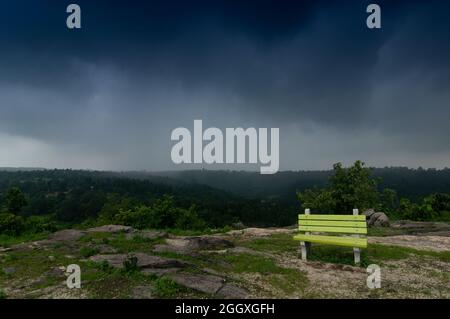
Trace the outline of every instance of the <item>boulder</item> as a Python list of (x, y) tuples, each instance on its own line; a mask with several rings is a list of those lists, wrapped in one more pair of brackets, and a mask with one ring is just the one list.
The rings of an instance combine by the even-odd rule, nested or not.
[(369, 220), (374, 213), (375, 215), (375, 210), (373, 209), (368, 209), (361, 214), (364, 215), (365, 215), (367, 220)]
[(385, 227), (389, 226), (389, 219), (385, 213), (381, 212), (376, 212), (371, 216), (370, 221), (373, 227)]

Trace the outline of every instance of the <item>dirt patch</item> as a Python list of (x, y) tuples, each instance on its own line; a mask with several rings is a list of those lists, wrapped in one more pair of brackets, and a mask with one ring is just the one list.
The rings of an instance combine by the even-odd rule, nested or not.
[(226, 233), (226, 235), (235, 236), (256, 237), (267, 237), (275, 234), (292, 233), (296, 233), (298, 228), (246, 228), (245, 229), (239, 230), (233, 230)]
[(411, 248), (419, 250), (438, 251), (450, 251), (450, 237), (440, 236), (425, 236), (403, 235), (397, 235), (399, 236), (376, 237), (368, 237), (369, 244), (374, 243), (388, 245), (399, 246)]

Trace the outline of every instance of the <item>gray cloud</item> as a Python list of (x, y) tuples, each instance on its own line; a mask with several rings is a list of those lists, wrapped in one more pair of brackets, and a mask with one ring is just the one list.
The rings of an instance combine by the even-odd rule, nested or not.
[(46, 166), (109, 169), (175, 169), (170, 160), (170, 131), (179, 126), (191, 127), (195, 118), (202, 118), (206, 126), (229, 127), (248, 126), (281, 128), (281, 169), (307, 169), (328, 168), (332, 162), (362, 159), (373, 165), (448, 166), (450, 151), (449, 135), (450, 101), (450, 6), (442, 2), (382, 2), (383, 28), (375, 31), (365, 28), (365, 2), (322, 2), (277, 4), (271, 1), (262, 1), (258, 10), (246, 2), (230, 4), (198, 1), (190, 7), (179, 2), (148, 4), (139, 1), (134, 8), (115, 2), (107, 11), (105, 5), (79, 1), (83, 11), (83, 30), (69, 31), (63, 27), (65, 5), (50, 6), (50, 2), (45, 1), (19, 19), (10, 18), (20, 14), (20, 3), (12, 7), (8, 17), (0, 16), (2, 58), (0, 62), (0, 138), (5, 146), (0, 147), (0, 166)]

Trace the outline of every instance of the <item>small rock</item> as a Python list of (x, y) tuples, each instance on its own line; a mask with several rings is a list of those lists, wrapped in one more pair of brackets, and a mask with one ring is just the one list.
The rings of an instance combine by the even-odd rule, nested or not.
[(5, 274), (7, 275), (11, 275), (15, 273), (16, 271), (17, 270), (13, 267), (6, 267), (2, 269)]
[(55, 259), (55, 257), (51, 255), (49, 257), (48, 255), (48, 259), (51, 261), (54, 261)]

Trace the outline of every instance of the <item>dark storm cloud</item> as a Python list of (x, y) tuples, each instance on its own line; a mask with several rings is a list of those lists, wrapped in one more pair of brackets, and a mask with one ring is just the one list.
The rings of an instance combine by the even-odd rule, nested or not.
[[(92, 166), (111, 168), (139, 168), (162, 169), (170, 166), (168, 137), (172, 128), (182, 125), (191, 125), (194, 118), (202, 118), (219, 127), (246, 125), (280, 127), (283, 147), (281, 157), (285, 168), (305, 168), (299, 158), (311, 169), (330, 164), (310, 158), (324, 157), (337, 160), (350, 160), (370, 155), (374, 165), (385, 165), (392, 158), (391, 164), (444, 166), (450, 152), (448, 119), (450, 115), (450, 4), (442, 1), (378, 1), (382, 8), (382, 30), (370, 30), (365, 27), (367, 1), (132, 1), (74, 1), (82, 7), (82, 30), (65, 29), (65, 9), (69, 1), (19, 1), (3, 3), (0, 18), (1, 59), (0, 64), (0, 133), (35, 140), (55, 148), (73, 145), (80, 157), (96, 155)], [(299, 141), (313, 150), (308, 157), (297, 150)], [(337, 148), (330, 145), (330, 136), (338, 137), (333, 143)]]

